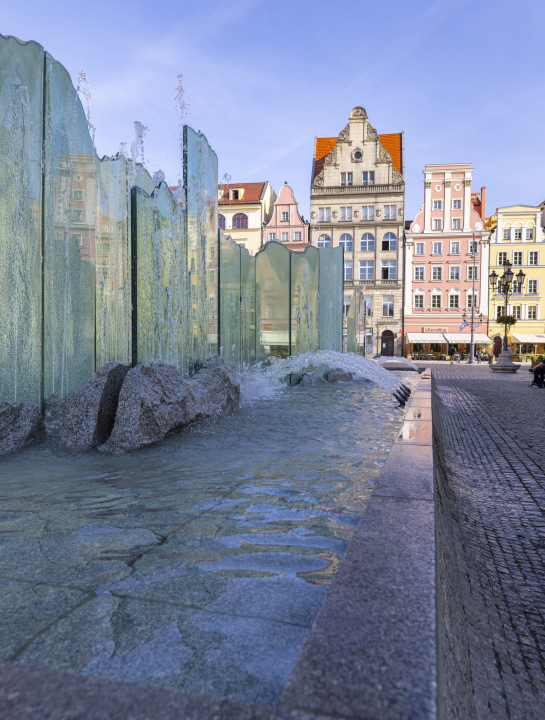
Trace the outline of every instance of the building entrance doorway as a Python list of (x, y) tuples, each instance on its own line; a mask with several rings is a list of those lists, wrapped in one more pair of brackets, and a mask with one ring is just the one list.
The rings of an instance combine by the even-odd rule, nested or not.
[(494, 338), (494, 342), (493, 353), (495, 357), (499, 356), (500, 353), (502, 349), (502, 340), (500, 336), (495, 336)]
[(394, 337), (393, 332), (389, 330), (382, 331), (381, 340), (381, 356), (394, 356)]

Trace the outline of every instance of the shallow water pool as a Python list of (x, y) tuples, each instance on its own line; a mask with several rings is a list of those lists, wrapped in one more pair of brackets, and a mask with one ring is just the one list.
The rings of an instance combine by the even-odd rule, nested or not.
[[(277, 702), (359, 519), (403, 418), (390, 393), (367, 381), (344, 385), (286, 389), (269, 398), (249, 403), (234, 415), (194, 427), (154, 447), (125, 456), (108, 456), (97, 452), (75, 453), (58, 450), (55, 435), (18, 453), (0, 458), (0, 653), (2, 659), (272, 705)], [(395, 373), (406, 385), (416, 382), (415, 373)]]

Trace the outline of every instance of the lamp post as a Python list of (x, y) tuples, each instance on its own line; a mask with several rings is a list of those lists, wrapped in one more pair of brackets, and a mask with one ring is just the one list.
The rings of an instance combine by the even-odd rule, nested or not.
[[(471, 334), (470, 353), (470, 357), (467, 364), (475, 364), (474, 353), (474, 348), (475, 344), (474, 339), (474, 328), (475, 324), (474, 311), (474, 307), (472, 307), (471, 324)], [(481, 312), (478, 318), (480, 325), (483, 321), (484, 317)], [(467, 321), (467, 314), (463, 312), (462, 319), (465, 324)], [(473, 296), (474, 299), (474, 293)]]
[[(471, 325), (470, 351), (469, 364), (475, 364), (475, 359), (474, 357), (475, 353), (474, 330), (475, 312), (475, 284), (476, 262), (477, 247), (475, 237), (475, 233), (473, 233), (472, 251), (471, 255), (473, 259), (472, 291)], [(463, 319), (465, 323), (465, 312)]]
[(489, 277), (490, 285), (493, 291), (504, 297), (504, 330), (503, 349), (500, 355), (497, 363), (490, 366), (494, 372), (516, 372), (521, 366), (512, 362), (511, 354), (508, 348), (508, 333), (507, 310), (509, 297), (515, 292), (514, 287), (514, 282), (519, 286), (523, 285), (525, 278), (525, 274), (521, 269), (516, 276), (516, 281), (514, 280), (515, 276), (512, 270), (512, 265), (509, 261), (505, 261), (503, 266), (505, 271), (501, 277), (493, 270)]
[[(365, 295), (365, 294), (363, 296), (364, 318), (364, 326), (363, 349), (363, 356), (365, 359), (366, 355), (366, 328), (367, 306), (367, 301)], [(362, 288), (363, 292), (364, 293), (365, 293), (366, 289), (366, 285), (364, 284)]]

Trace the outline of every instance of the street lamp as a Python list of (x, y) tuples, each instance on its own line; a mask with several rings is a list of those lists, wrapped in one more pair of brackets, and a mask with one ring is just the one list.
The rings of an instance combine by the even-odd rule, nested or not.
[[(470, 349), (468, 364), (475, 364), (475, 347), (474, 336), (475, 314), (475, 284), (476, 264), (477, 246), (475, 238), (475, 233), (473, 233), (473, 241), (471, 251), (472, 249), (471, 255), (473, 259), (472, 289), (471, 326)], [(464, 312), (463, 321), (466, 322), (466, 317)]]
[(504, 372), (515, 372), (521, 366), (513, 364), (508, 348), (508, 333), (507, 310), (509, 297), (515, 292), (521, 291), (519, 289), (523, 284), (526, 276), (522, 269), (516, 274), (516, 290), (514, 280), (515, 276), (512, 270), (512, 265), (508, 260), (503, 263), (504, 272), (501, 278), (494, 270), (489, 276), (490, 285), (493, 291), (496, 292), (504, 297), (504, 331), (503, 348), (497, 363), (491, 366), (493, 371)]

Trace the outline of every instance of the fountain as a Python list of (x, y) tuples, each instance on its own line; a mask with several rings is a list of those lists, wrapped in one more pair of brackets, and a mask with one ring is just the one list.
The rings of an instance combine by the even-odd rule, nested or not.
[[(136, 453), (120, 456), (93, 449), (76, 454), (51, 417), (45, 439), (1, 458), (0, 496), (5, 512), (0, 570), (4, 578), (0, 609), (9, 620), (0, 659), (275, 706), (400, 428), (403, 411), (387, 400), (391, 392), (403, 404), (413, 382), (410, 374), (392, 374), (357, 353), (362, 321), (360, 295), (355, 291), (347, 323), (347, 353), (342, 353), (342, 248), (310, 248), (298, 254), (273, 241), (254, 257), (217, 229), (217, 159), (205, 136), (184, 125), (181, 139), (184, 173), (174, 194), (160, 173), (151, 175), (142, 163), (145, 124), (136, 122), (130, 159), (123, 145), (116, 157), (96, 157), (89, 119), (65, 69), (37, 44), (0, 36), (1, 87), (0, 157), (0, 401), (42, 404), (49, 395), (74, 398), (104, 367), (134, 366), (125, 377), (171, 366), (198, 396), (199, 370), (212, 354), (239, 368), (242, 404), (239, 412), (194, 425)], [(345, 370), (366, 383), (327, 384), (322, 387), (286, 387), (285, 378), (320, 366)], [(86, 76), (79, 85), (88, 96)], [(91, 437), (89, 447), (104, 441)]]

